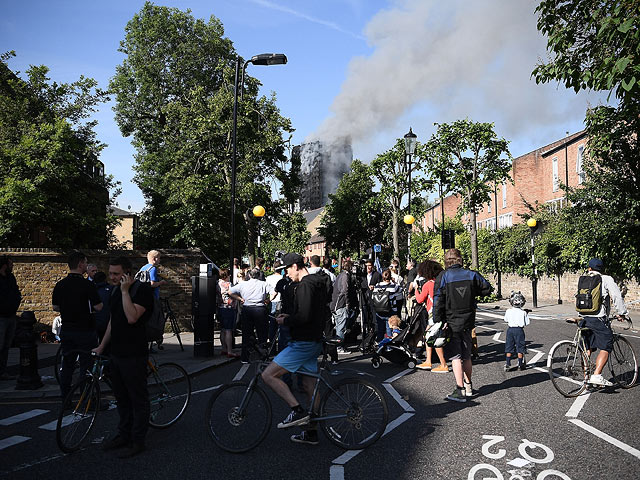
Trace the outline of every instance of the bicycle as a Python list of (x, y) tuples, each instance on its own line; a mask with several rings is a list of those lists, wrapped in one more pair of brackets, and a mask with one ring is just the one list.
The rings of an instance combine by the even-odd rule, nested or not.
[(162, 310), (164, 314), (165, 322), (169, 321), (173, 334), (177, 337), (181, 350), (184, 351), (184, 348), (181, 339), (180, 335), (181, 331), (179, 324), (168, 300), (173, 297), (181, 294), (183, 292), (178, 292), (165, 297), (161, 297), (160, 299), (162, 307)]
[[(57, 383), (60, 384), (60, 377), (62, 366), (62, 346), (61, 343), (55, 355), (54, 364), (54, 376)], [(73, 385), (77, 382), (79, 375), (80, 365), (78, 355), (75, 359), (74, 371), (71, 384)]]
[[(101, 392), (100, 381), (104, 381), (111, 388), (107, 366), (109, 358), (92, 352), (94, 359), (92, 368), (83, 379), (76, 383), (64, 400), (56, 425), (56, 440), (59, 447), (64, 453), (71, 453), (81, 448), (95, 423), (98, 413), (101, 409)], [(149, 358), (148, 363), (148, 387), (151, 410), (149, 425), (154, 428), (162, 429), (170, 426), (177, 422), (185, 412), (191, 398), (191, 383), (186, 371), (179, 365), (172, 363), (166, 363), (158, 365)]]
[[(344, 378), (333, 384), (326, 379), (326, 375), (334, 375), (327, 361), (327, 346), (337, 346), (338, 342), (325, 339), (320, 367), (318, 374), (304, 373), (317, 379), (309, 409), (311, 421), (319, 423), (322, 429), (331, 442), (344, 449), (362, 449), (374, 443), (384, 433), (388, 418), (387, 404), (381, 391), (373, 384), (362, 378)], [(214, 393), (208, 404), (206, 418), (209, 434), (216, 445), (226, 451), (233, 453), (243, 453), (255, 448), (266, 438), (272, 423), (272, 409), (270, 401), (264, 390), (258, 383), (262, 373), (268, 364), (275, 341), (269, 350), (262, 355), (262, 360), (258, 363), (254, 377), (248, 382), (233, 382), (223, 386)], [(314, 410), (321, 383), (326, 389)]]
[[(551, 349), (548, 356), (547, 365), (552, 383), (558, 392), (567, 398), (576, 397), (582, 393), (587, 387), (588, 380), (594, 369), (595, 365), (591, 360), (587, 352), (584, 336), (591, 329), (578, 326), (573, 340), (563, 340), (556, 343)], [(635, 385), (638, 374), (637, 358), (631, 345), (621, 334), (613, 332), (613, 348), (609, 356), (607, 363), (614, 385), (627, 389)], [(632, 327), (631, 319), (627, 317), (627, 330)], [(577, 323), (580, 319), (569, 319), (566, 323)], [(615, 317), (610, 317), (611, 322)]]

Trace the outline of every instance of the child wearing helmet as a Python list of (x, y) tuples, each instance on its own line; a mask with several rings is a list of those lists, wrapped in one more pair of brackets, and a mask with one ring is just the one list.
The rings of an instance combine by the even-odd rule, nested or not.
[[(506, 356), (506, 363), (504, 367), (504, 371), (511, 371), (516, 369), (525, 370), (526, 366), (524, 357), (525, 351), (525, 340), (524, 327), (530, 324), (527, 312), (522, 308), (525, 303), (525, 299), (520, 291), (516, 292), (512, 291), (509, 300), (512, 307), (505, 312), (504, 320), (508, 325), (506, 336), (505, 352)], [(511, 358), (514, 353), (517, 353), (518, 363), (518, 367), (511, 365)]]

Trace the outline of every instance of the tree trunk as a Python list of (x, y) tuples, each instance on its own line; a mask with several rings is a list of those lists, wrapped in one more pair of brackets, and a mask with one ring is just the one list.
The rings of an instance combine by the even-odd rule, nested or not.
[(470, 236), (471, 250), (472, 261), (471, 262), (471, 269), (478, 270), (479, 265), (478, 260), (478, 253), (477, 234), (476, 217), (475, 208), (472, 208), (470, 212), (471, 226)]

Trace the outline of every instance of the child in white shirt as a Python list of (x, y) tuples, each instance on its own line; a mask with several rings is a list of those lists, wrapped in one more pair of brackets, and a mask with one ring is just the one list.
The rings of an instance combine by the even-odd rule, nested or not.
[[(505, 348), (506, 360), (504, 371), (511, 371), (516, 369), (525, 370), (526, 366), (524, 357), (525, 351), (525, 340), (524, 327), (530, 324), (527, 312), (521, 308), (525, 305), (525, 299), (520, 291), (516, 292), (512, 291), (509, 301), (512, 306), (505, 313), (504, 320), (508, 325)], [(518, 361), (518, 367), (511, 366), (511, 358), (512, 354), (517, 352)]]

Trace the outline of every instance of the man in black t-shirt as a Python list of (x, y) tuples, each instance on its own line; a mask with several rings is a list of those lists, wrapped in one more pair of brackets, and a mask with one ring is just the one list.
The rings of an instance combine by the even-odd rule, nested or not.
[(148, 346), (145, 325), (153, 308), (153, 293), (149, 284), (135, 281), (131, 274), (131, 263), (128, 258), (118, 257), (110, 261), (109, 272), (110, 282), (115, 286), (110, 303), (111, 318), (101, 344), (95, 351), (100, 354), (109, 342), (111, 351), (111, 380), (114, 394), (116, 398), (119, 416), (118, 433), (103, 444), (103, 449), (107, 450), (128, 447), (119, 457), (128, 458), (140, 453), (145, 450), (144, 442), (148, 426), (150, 411), (147, 383)]
[(101, 310), (103, 305), (94, 283), (84, 278), (87, 267), (87, 258), (82, 252), (72, 251), (68, 258), (69, 275), (55, 284), (52, 296), (53, 309), (61, 314), (62, 324), (60, 336), (62, 347), (62, 366), (60, 374), (60, 387), (63, 400), (70, 390), (77, 352), (81, 351), (87, 353), (78, 355), (81, 375), (88, 369), (91, 363), (90, 351), (97, 345), (95, 322), (92, 312)]

